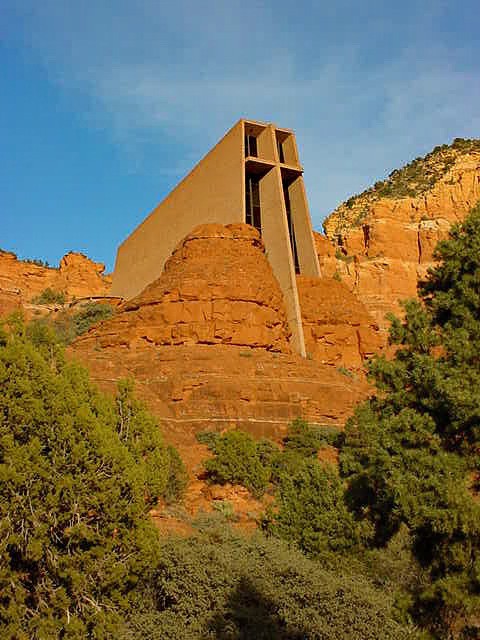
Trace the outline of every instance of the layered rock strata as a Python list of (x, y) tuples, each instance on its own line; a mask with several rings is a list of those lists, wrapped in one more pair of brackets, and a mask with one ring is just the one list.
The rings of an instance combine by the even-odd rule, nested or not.
[(259, 347), (278, 352), (290, 353), (288, 326), (281, 291), (269, 264), (258, 232), (252, 227), (242, 224), (226, 225), (201, 225), (182, 241), (166, 264), (161, 277), (146, 287), (140, 295), (125, 303), (119, 309), (120, 313), (98, 331), (84, 339), (102, 347), (128, 346), (133, 349), (146, 343), (158, 346), (202, 344), (206, 345), (225, 344), (253, 348)]
[[(432, 253), (438, 241), (445, 238), (451, 225), (463, 219), (480, 198), (480, 141), (466, 141), (447, 147), (440, 147), (425, 158), (415, 161), (402, 170), (393, 173), (389, 180), (342, 204), (325, 220), (324, 227), (326, 236), (315, 235), (322, 273), (343, 281), (358, 297), (382, 327), (386, 327), (385, 314), (389, 311), (400, 312), (399, 301), (416, 295), (417, 281), (423, 278), (433, 263)], [(409, 192), (416, 195), (397, 195)]]
[(300, 301), (306, 348), (308, 356), (319, 362), (353, 370), (364, 369), (365, 360), (382, 350), (384, 343), (384, 336), (380, 334), (378, 326), (363, 304), (349, 289), (345, 283), (327, 277), (317, 278), (310, 278), (303, 276), (296, 276)]
[(61, 260), (58, 268), (45, 267), (31, 262), (19, 260), (13, 253), (0, 251), (0, 316), (19, 308), (27, 308), (32, 303), (32, 299), (39, 295), (47, 288), (64, 293), (67, 299), (87, 297), (97, 297), (108, 296), (111, 284), (111, 277), (104, 274), (105, 265), (93, 261), (82, 254), (72, 252), (65, 255)]
[(301, 358), (292, 352), (281, 292), (271, 270), (258, 231), (246, 225), (202, 225), (182, 241), (166, 265), (163, 274), (137, 297), (123, 304), (115, 317), (97, 326), (73, 344), (72, 353), (84, 361), (99, 384), (111, 389), (119, 378), (131, 375), (138, 383), (138, 389), (177, 443), (190, 431), (237, 426), (251, 430), (256, 435), (281, 436), (292, 419), (302, 416), (316, 423), (342, 424), (357, 402), (365, 396), (369, 388), (362, 371), (362, 359), (375, 349), (378, 330), (365, 309), (343, 285), (332, 280), (299, 279), (299, 291), (311, 359)]

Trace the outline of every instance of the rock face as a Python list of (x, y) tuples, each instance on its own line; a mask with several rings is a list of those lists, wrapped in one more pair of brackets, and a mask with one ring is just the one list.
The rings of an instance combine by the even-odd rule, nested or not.
[(351, 292), (345, 284), (332, 278), (308, 278), (304, 276), (297, 276), (297, 281), (307, 353), (315, 360), (322, 363), (353, 370), (360, 370), (364, 368), (365, 360), (381, 350), (384, 345), (384, 338), (379, 332), (379, 328), (360, 300)]
[(18, 260), (14, 253), (0, 251), (0, 315), (4, 315), (18, 308), (24, 307), (30, 303), (33, 298), (48, 288), (65, 293), (67, 300), (74, 297), (99, 296), (108, 296), (111, 284), (111, 277), (104, 275), (105, 266), (100, 263), (95, 263), (81, 253), (69, 253), (62, 258), (58, 269), (46, 267), (29, 262)]
[(74, 343), (71, 353), (83, 360), (99, 383), (109, 389), (120, 377), (131, 376), (139, 383), (138, 391), (167, 426), (166, 430), (178, 445), (189, 432), (213, 427), (242, 426), (257, 435), (281, 436), (292, 419), (302, 416), (316, 423), (343, 424), (356, 402), (365, 397), (369, 388), (362, 370), (362, 358), (372, 353), (379, 342), (377, 327), (363, 306), (344, 285), (331, 279), (317, 280), (299, 277), (299, 291), (311, 359), (302, 359), (290, 350), (288, 328), (281, 293), (265, 255), (263, 245), (257, 231), (246, 225), (204, 225), (194, 230), (178, 247), (167, 263), (161, 277), (149, 286), (136, 298), (123, 304), (115, 317), (97, 326)]
[(415, 296), (418, 278), (423, 278), (432, 263), (432, 252), (438, 241), (446, 237), (450, 226), (463, 218), (480, 199), (480, 141), (459, 141), (450, 146), (439, 147), (426, 157), (415, 161), (403, 169), (392, 173), (390, 179), (339, 206), (324, 222), (326, 238), (317, 234), (317, 246), (323, 274), (338, 277), (354, 292), (382, 327), (386, 327), (385, 314), (390, 311), (400, 312), (399, 300)]
[(146, 343), (133, 349), (112, 346), (96, 350), (85, 340), (79, 339), (73, 346), (70, 353), (88, 367), (94, 380), (107, 391), (112, 391), (120, 378), (133, 377), (136, 382), (136, 391), (159, 419), (167, 439), (177, 445), (191, 443), (193, 434), (197, 431), (238, 427), (251, 432), (256, 437), (266, 436), (277, 439), (285, 435), (288, 423), (300, 416), (314, 423), (342, 426), (356, 404), (367, 396), (370, 388), (362, 374), (351, 373), (292, 354), (275, 353), (260, 349), (245, 350), (241, 347), (222, 345), (163, 346), (159, 347)]
[(121, 306), (119, 315), (111, 321), (97, 335), (87, 338), (97, 342), (102, 347), (122, 345), (135, 348), (145, 342), (158, 346), (202, 344), (206, 345), (225, 344), (253, 348), (261, 347), (271, 351), (289, 353), (289, 332), (281, 292), (264, 252), (263, 244), (256, 229), (242, 224), (226, 226), (212, 224), (200, 226), (182, 241), (166, 264), (161, 277), (146, 287), (141, 294)]

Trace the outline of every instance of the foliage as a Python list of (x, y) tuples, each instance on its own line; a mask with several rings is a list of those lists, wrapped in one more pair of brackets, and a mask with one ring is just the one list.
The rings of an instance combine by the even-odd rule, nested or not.
[(398, 624), (392, 617), (392, 596), (373, 588), (367, 578), (327, 571), (278, 540), (266, 539), (259, 535), (249, 538), (234, 534), (227, 528), (211, 527), (188, 539), (170, 539), (165, 542), (153, 579), (146, 585), (142, 599), (143, 607), (130, 616), (127, 629), (120, 640), (133, 640), (139, 637), (151, 640), (186, 639), (218, 639), (299, 640), (306, 638), (313, 640), (343, 640), (347, 638), (398, 640), (417, 637), (413, 628)]
[(146, 485), (149, 500), (154, 504), (161, 495), (169, 503), (178, 499), (185, 489), (187, 482), (187, 473), (174, 447), (165, 447), (157, 421), (147, 410), (143, 404), (133, 396), (134, 384), (132, 380), (121, 380), (118, 384), (118, 391), (116, 396), (117, 416), (115, 427), (120, 439), (130, 451), (138, 465), (145, 465)]
[(235, 517), (235, 512), (233, 504), (227, 500), (216, 500), (213, 504), (214, 509), (218, 512), (227, 520), (231, 520)]
[(49, 305), (53, 304), (64, 305), (66, 301), (66, 297), (65, 292), (55, 290), (49, 287), (45, 289), (36, 297), (32, 298), (32, 303), (42, 305)]
[(270, 478), (270, 468), (264, 465), (254, 439), (249, 434), (234, 430), (228, 432), (215, 441), (215, 456), (205, 462), (205, 467), (211, 480), (223, 484), (229, 482), (235, 484), (241, 484), (250, 490), (253, 495), (258, 496), (263, 494)]
[(53, 330), (59, 343), (63, 345), (68, 345), (76, 338), (89, 330), (94, 325), (113, 316), (114, 312), (113, 306), (108, 303), (95, 303), (91, 302), (84, 305), (75, 313), (66, 310), (58, 312), (52, 317), (34, 320), (30, 325), (37, 325), (41, 331), (41, 325), (49, 325)]
[(286, 436), (283, 441), (285, 451), (290, 452), (294, 452), (303, 457), (315, 457), (323, 443), (323, 439), (319, 431), (313, 428), (304, 420), (297, 418), (290, 425)]
[(328, 552), (345, 552), (360, 543), (362, 532), (345, 504), (343, 487), (336, 471), (331, 465), (319, 463), (316, 459), (296, 460), (296, 465), (291, 465), (290, 473), (284, 473), (279, 476), (279, 487), (275, 507), (268, 510), (262, 525), (266, 531), (283, 539), (294, 542), (309, 556), (318, 557)]
[(72, 320), (75, 337), (87, 332), (93, 325), (99, 322), (111, 318), (114, 312), (114, 309), (112, 305), (108, 303), (92, 303), (94, 302), (85, 304), (77, 313), (73, 315)]
[(374, 189), (376, 195), (380, 197), (394, 197), (417, 196), (431, 188), (448, 170), (454, 164), (457, 153), (480, 152), (480, 139), (466, 139), (456, 138), (450, 146), (445, 144), (436, 147), (424, 157), (417, 158), (402, 168), (392, 171), (387, 180), (376, 183)]
[(219, 432), (211, 431), (205, 431), (201, 432), (197, 432), (195, 435), (197, 441), (201, 444), (203, 444), (213, 451), (215, 450), (215, 444), (220, 436)]
[(326, 552), (344, 551), (358, 545), (362, 536), (367, 534), (368, 526), (357, 525), (344, 500), (343, 486), (336, 472), (329, 466), (317, 461), (317, 452), (327, 444), (337, 442), (338, 431), (329, 427), (313, 427), (300, 418), (290, 424), (281, 450), (273, 443), (264, 439), (257, 442), (248, 434), (240, 431), (231, 431), (214, 439), (211, 447), (216, 456), (206, 461), (205, 466), (210, 479), (215, 482), (224, 483), (228, 482), (240, 484), (246, 487), (258, 498), (263, 494), (269, 483), (275, 485), (276, 501), (273, 507), (269, 508), (263, 519), (263, 527), (268, 533), (292, 542), (310, 556), (318, 556)]
[(35, 259), (23, 259), (22, 262), (27, 263), (34, 264), (34, 265), (46, 268), (50, 268), (50, 266), (48, 262), (41, 259), (33, 258)]
[(19, 316), (12, 318), (8, 331), (2, 331), (0, 342), (0, 536), (0, 623), (3, 637), (21, 640), (67, 638), (75, 639), (116, 637), (123, 611), (128, 608), (135, 587), (155, 558), (156, 534), (147, 516), (148, 502), (168, 491), (169, 465), (165, 447), (154, 434), (153, 421), (131, 396), (131, 387), (126, 383), (120, 388), (116, 403), (100, 394), (90, 382), (86, 371), (78, 365), (67, 362), (47, 326), (43, 335), (35, 334), (35, 341), (30, 340)]
[(287, 434), (283, 441), (283, 450), (279, 449), (274, 443), (266, 439), (255, 440), (250, 434), (235, 430), (222, 435), (211, 432), (204, 432), (197, 435), (198, 441), (208, 445), (216, 456), (206, 461), (205, 466), (210, 480), (222, 484), (227, 482), (241, 484), (246, 487), (257, 497), (262, 495), (270, 481), (279, 484), (283, 475), (291, 475), (304, 458), (314, 458), (319, 449), (329, 443), (334, 444), (338, 432), (328, 427), (313, 427), (301, 419), (296, 419), (289, 426)]
[(349, 483), (348, 499), (358, 516), (374, 525), (376, 544), (383, 545), (405, 524), (411, 531), (415, 556), (429, 573), (429, 582), (416, 596), (413, 608), (416, 614), (441, 637), (477, 624), (480, 607), (480, 505), (475, 495), (479, 469), (480, 432), (480, 360), (480, 204), (471, 213), (464, 223), (453, 228), (449, 239), (439, 244), (436, 255), (439, 262), (419, 289), (421, 302), (411, 301), (405, 305), (405, 321), (393, 318), (390, 339), (397, 347), (394, 359), (376, 358), (369, 366), (380, 393), (357, 409), (347, 426), (341, 457), (342, 473)]

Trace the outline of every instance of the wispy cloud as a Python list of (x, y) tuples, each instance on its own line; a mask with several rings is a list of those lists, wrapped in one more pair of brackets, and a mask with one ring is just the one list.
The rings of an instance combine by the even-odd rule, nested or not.
[(480, 135), (480, 73), (467, 42), (452, 48), (435, 29), (447, 2), (403, 3), (403, 12), (385, 11), (383, 2), (372, 1), (367, 9), (345, 0), (320, 10), (316, 3), (306, 2), (294, 13), (288, 3), (232, 0), (180, 1), (173, 3), (117, 0), (114, 13), (109, 2), (71, 3), (49, 0), (39, 3), (17, 1), (7, 11), (8, 18), (49, 71), (53, 81), (81, 96), (88, 117), (107, 126), (116, 142), (134, 150), (136, 158), (154, 153), (159, 174), (171, 174), (172, 156), (161, 162), (162, 150), (168, 145), (180, 177), (230, 125), (242, 116), (271, 121), (296, 129), (304, 167), (315, 225), (339, 202), (410, 158), (456, 136)]

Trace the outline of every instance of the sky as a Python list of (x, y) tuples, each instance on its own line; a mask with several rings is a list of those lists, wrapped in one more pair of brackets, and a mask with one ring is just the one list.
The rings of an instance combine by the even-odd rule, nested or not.
[(112, 269), (117, 246), (241, 116), (295, 129), (314, 228), (320, 230), (323, 219), (340, 203), (416, 157), (458, 137), (480, 137), (480, 5), (477, 0), (396, 0), (334, 0), (289, 0), (129, 0), (2, 0), (0, 7), (0, 247), (24, 258), (40, 258), (55, 266), (67, 250), (81, 251)]

